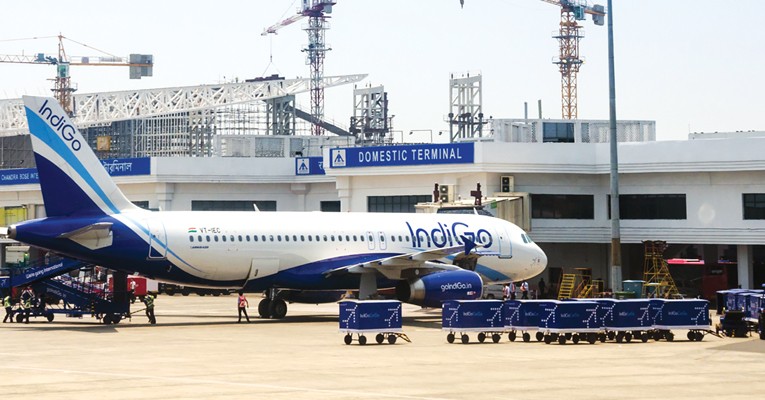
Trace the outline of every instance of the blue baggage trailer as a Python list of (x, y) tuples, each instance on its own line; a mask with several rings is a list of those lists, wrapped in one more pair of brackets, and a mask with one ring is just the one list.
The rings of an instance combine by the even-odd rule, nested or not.
[(539, 330), (540, 304), (544, 301), (538, 300), (506, 300), (504, 304), (504, 313), (505, 329), (509, 330), (507, 338), (511, 341), (515, 341), (519, 332), (521, 332), (523, 341), (528, 343), (532, 337), (529, 332), (536, 331), (536, 337), (537, 341), (543, 341), (543, 333)]
[(364, 345), (368, 342), (364, 333), (375, 334), (376, 343), (381, 344), (387, 339), (388, 343), (395, 344), (398, 337), (410, 342), (407, 336), (402, 333), (402, 302), (393, 300), (346, 300), (339, 303), (339, 329), (341, 333), (345, 333), (344, 343), (348, 345), (353, 341), (353, 335), (357, 334), (359, 345)]
[(650, 303), (648, 299), (625, 299), (621, 300), (607, 299), (598, 299), (597, 301), (603, 311), (601, 311), (603, 327), (609, 340), (616, 340), (617, 343), (625, 342), (629, 343), (634, 338), (646, 343), (649, 338), (650, 333), (653, 329), (653, 322), (650, 312)]
[(758, 323), (760, 319), (761, 314), (765, 308), (765, 294), (755, 293), (751, 293), (748, 297), (748, 304), (747, 311), (745, 319), (749, 322), (754, 323)]
[(483, 343), (489, 335), (494, 343), (498, 343), (504, 330), (503, 305), (502, 300), (452, 300), (443, 302), (442, 309), (442, 330), (448, 331), (447, 342), (453, 343), (457, 334), (460, 335), (461, 342), (465, 344), (469, 342), (468, 332), (478, 332), (478, 341)]
[(560, 344), (565, 344), (567, 340), (572, 340), (575, 344), (582, 340), (587, 340), (591, 345), (595, 343), (602, 328), (601, 322), (598, 318), (599, 303), (591, 301), (543, 301), (539, 307), (540, 311), (539, 329), (543, 334), (543, 339), (547, 345), (556, 340)]
[(715, 333), (710, 330), (709, 305), (709, 301), (702, 299), (650, 299), (650, 310), (653, 327), (652, 337), (656, 340), (665, 339), (668, 341), (674, 341), (674, 335), (671, 329), (688, 329), (687, 337), (690, 341), (701, 341), (705, 333)]

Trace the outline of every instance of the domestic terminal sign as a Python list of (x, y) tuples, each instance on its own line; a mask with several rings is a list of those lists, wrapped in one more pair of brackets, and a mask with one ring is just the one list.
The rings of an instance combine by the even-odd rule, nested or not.
[[(112, 176), (150, 175), (150, 157), (143, 158), (126, 158), (101, 160), (102, 164), (108, 173)], [(27, 168), (25, 169), (18, 169), (0, 170), (0, 185), (34, 184), (39, 183), (38, 171), (34, 168)]]
[(314, 157), (298, 157), (295, 159), (296, 163), (295, 168), (295, 175), (325, 175), (325, 172), (323, 162), (323, 157), (319, 156)]
[(474, 143), (449, 143), (447, 144), (435, 144), (392, 146), (360, 147), (339, 148), (330, 150), (330, 167), (335, 168), (371, 167), (392, 166), (408, 166), (442, 164), (457, 164), (474, 163)]

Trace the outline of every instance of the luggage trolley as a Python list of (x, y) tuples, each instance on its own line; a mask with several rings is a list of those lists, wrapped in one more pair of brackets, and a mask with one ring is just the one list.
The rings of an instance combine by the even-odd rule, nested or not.
[(410, 342), (412, 341), (402, 332), (401, 302), (392, 300), (368, 300), (364, 301), (354, 300), (347, 300), (339, 303), (339, 318), (340, 332), (345, 333), (344, 343), (348, 345), (353, 341), (353, 334), (357, 335), (359, 344), (364, 345), (368, 342), (365, 333), (376, 333), (375, 339), (378, 344), (382, 344), (386, 339), (389, 344), (395, 344), (398, 337)]
[(544, 334), (539, 330), (540, 304), (543, 302), (539, 300), (506, 300), (504, 304), (504, 313), (505, 329), (509, 330), (507, 338), (511, 341), (515, 341), (519, 332), (521, 332), (522, 340), (528, 343), (531, 339), (530, 331), (536, 331), (536, 341), (542, 341)]
[(539, 305), (540, 313), (539, 328), (543, 333), (543, 338), (546, 345), (556, 340), (560, 344), (565, 344), (568, 339), (577, 344), (581, 339), (593, 344), (598, 340), (598, 334), (602, 329), (597, 313), (599, 307), (596, 302), (588, 301), (544, 301)]
[(670, 330), (675, 329), (688, 329), (687, 338), (691, 341), (701, 341), (705, 333), (717, 334), (711, 330), (711, 324), (709, 316), (709, 301), (701, 299), (649, 299), (650, 309), (653, 327), (652, 337), (656, 340), (665, 339), (668, 341), (674, 341), (674, 333)]
[(452, 300), (443, 302), (442, 311), (442, 330), (448, 331), (447, 341), (452, 344), (459, 333), (462, 344), (467, 344), (470, 340), (467, 332), (478, 332), (478, 341), (483, 343), (489, 336), (495, 344), (499, 342), (504, 331), (503, 304), (502, 300)]
[[(606, 337), (610, 340), (614, 340), (618, 343), (625, 342), (629, 343), (634, 338), (646, 343), (651, 335), (653, 328), (653, 322), (650, 311), (650, 301), (647, 299), (626, 299), (622, 300), (606, 299), (597, 299), (596, 302), (600, 305), (602, 318), (602, 322)], [(601, 335), (601, 341), (605, 340)]]

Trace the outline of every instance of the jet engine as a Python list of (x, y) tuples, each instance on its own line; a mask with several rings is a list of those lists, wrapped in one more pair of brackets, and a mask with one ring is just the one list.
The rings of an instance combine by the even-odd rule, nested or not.
[(403, 281), (396, 286), (396, 295), (398, 300), (409, 303), (429, 307), (441, 307), (441, 302), (449, 300), (473, 300), (481, 297), (483, 284), (479, 275), (473, 271), (461, 270), (457, 271), (445, 271), (429, 274), (412, 281)]

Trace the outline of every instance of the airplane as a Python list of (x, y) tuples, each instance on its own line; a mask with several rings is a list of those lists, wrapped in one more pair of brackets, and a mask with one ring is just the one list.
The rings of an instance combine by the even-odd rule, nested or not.
[(67, 257), (166, 282), (199, 287), (236, 289), (251, 293), (266, 293), (257, 309), (263, 318), (281, 319), (287, 315), (287, 302), (315, 303), (337, 301), (340, 293), (358, 289), (360, 299), (371, 298), (382, 288), (395, 288), (397, 298), (402, 301), (429, 307), (440, 307), (441, 301), (455, 299), (475, 299), (480, 297), (484, 280), (502, 282), (528, 279), (541, 273), (547, 265), (547, 256), (521, 228), (505, 220), (476, 214), (391, 214), (371, 213), (187, 211), (149, 211), (137, 207), (122, 193), (59, 103), (53, 98), (23, 96), (46, 214), (44, 218), (24, 221), (8, 227), (8, 237)]

